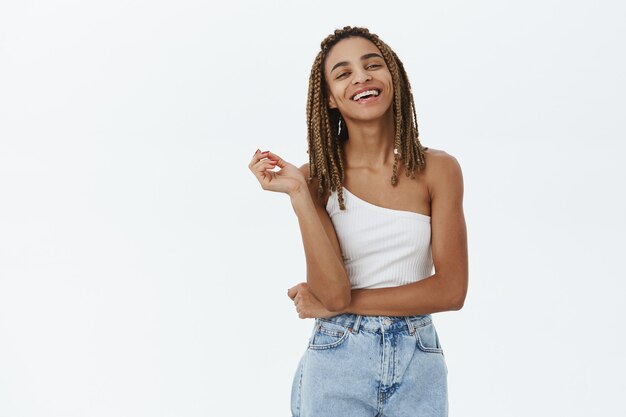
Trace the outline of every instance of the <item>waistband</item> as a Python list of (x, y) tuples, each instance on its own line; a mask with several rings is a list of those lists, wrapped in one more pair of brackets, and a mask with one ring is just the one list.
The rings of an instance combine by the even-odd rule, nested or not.
[(347, 328), (353, 333), (357, 333), (361, 330), (374, 333), (390, 333), (403, 331), (407, 330), (413, 336), (415, 329), (432, 323), (432, 316), (429, 314), (425, 315), (403, 316), (371, 316), (348, 313), (344, 313), (328, 318), (316, 318), (316, 325), (320, 322), (328, 322), (337, 324)]

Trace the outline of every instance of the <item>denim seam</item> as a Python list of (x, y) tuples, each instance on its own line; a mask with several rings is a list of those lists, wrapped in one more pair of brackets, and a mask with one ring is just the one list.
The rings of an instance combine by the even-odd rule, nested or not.
[[(377, 416), (382, 414), (382, 407), (384, 400), (384, 393), (382, 392), (383, 388), (383, 382), (384, 360), (384, 339), (383, 342), (380, 346), (382, 346), (382, 351), (380, 357), (380, 368), (379, 375), (380, 377), (378, 382), (377, 399)], [(384, 333), (380, 336), (384, 338)]]
[(432, 323), (432, 319), (430, 318), (426, 318), (420, 320), (417, 325), (414, 322), (413, 325), (416, 329), (419, 328), (423, 327)]
[(303, 374), (303, 369), (306, 363), (306, 354), (305, 356), (300, 367), (300, 372), (298, 384), (298, 390), (296, 404), (296, 410), (297, 416), (293, 416), (295, 417), (299, 417), (300, 415), (301, 399), (301, 393)]
[[(324, 318), (317, 318), (318, 324), (323, 322), (332, 324), (343, 328), (354, 333), (358, 333), (361, 329), (362, 326), (358, 317), (355, 320), (351, 325), (344, 322), (339, 322), (331, 320)], [(424, 317), (419, 319), (418, 319), (417, 323), (411, 321), (411, 324), (415, 330), (433, 323), (432, 318), (430, 317)], [(410, 329), (407, 322), (407, 327), (410, 334)]]
[[(443, 349), (441, 348), (432, 348), (424, 346), (421, 339), (420, 335), (418, 331), (417, 332), (416, 330), (415, 335), (417, 339), (418, 346), (421, 350), (426, 352), (429, 353), (434, 353), (443, 354)], [(423, 327), (425, 326), (421, 326), (419, 327)]]
[(328, 344), (321, 345), (317, 345), (310, 343), (309, 344), (308, 348), (312, 350), (321, 350), (334, 348), (343, 343), (351, 332), (350, 332), (346, 330), (340, 338), (336, 341), (332, 343)]
[(322, 324), (320, 324), (319, 326), (318, 324), (317, 332), (319, 332), (330, 336), (341, 337), (347, 329), (340, 330), (336, 330), (331, 328), (326, 327)]

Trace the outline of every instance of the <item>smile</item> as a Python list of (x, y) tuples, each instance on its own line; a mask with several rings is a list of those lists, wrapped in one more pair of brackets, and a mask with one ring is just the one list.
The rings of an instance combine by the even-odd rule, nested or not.
[(363, 91), (356, 94), (351, 98), (352, 100), (357, 102), (366, 101), (370, 101), (374, 98), (378, 97), (380, 94), (380, 90), (376, 89), (371, 89), (369, 90)]

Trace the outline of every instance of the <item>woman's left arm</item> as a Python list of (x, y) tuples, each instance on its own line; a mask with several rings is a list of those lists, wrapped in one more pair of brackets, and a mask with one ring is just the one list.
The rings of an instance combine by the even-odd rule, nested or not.
[(373, 289), (351, 289), (351, 302), (341, 313), (350, 313), (364, 315), (383, 315), (390, 316), (423, 315), (438, 312), (461, 309), (464, 303), (468, 286), (468, 268), (467, 235), (462, 203), (463, 197), (463, 181), (461, 168), (456, 158), (442, 151), (435, 151), (427, 161), (429, 169), (429, 189), (431, 200), (431, 236), (432, 254), (435, 274), (416, 282), (401, 286)]

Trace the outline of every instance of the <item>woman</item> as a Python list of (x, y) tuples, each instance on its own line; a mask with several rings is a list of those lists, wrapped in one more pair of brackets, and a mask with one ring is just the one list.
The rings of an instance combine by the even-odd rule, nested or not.
[(300, 359), (292, 384), (291, 409), (293, 417), (400, 416), (448, 416), (447, 367), (431, 313), (462, 309), (467, 290), (468, 272), (466, 229), (462, 207), (463, 185), (461, 169), (456, 159), (443, 151), (423, 147), (419, 140), (413, 100), (407, 75), (397, 55), (376, 35), (364, 28), (345, 27), (324, 39), (311, 71), (307, 109), (309, 162), (298, 168), (271, 151), (256, 152), (249, 166), (265, 190), (288, 193), (299, 222), (307, 264), (307, 280), (287, 290), (301, 318), (316, 318), (305, 354)]

